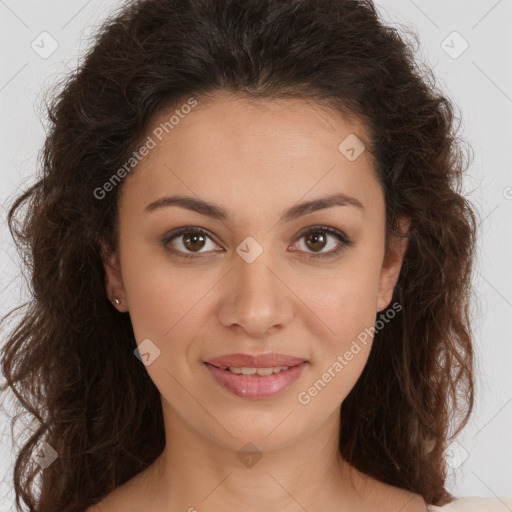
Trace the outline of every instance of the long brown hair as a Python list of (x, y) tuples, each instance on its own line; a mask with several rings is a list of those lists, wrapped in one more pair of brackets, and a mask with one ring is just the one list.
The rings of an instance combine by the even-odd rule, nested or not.
[[(402, 312), (375, 335), (374, 345), (362, 375), (341, 407), (340, 452), (354, 467), (378, 480), (422, 495), (427, 503), (441, 504), (446, 497), (443, 452), (455, 434), (466, 424), (473, 407), (473, 353), (470, 321), (471, 277), (476, 235), (476, 213), (461, 191), (462, 175), (469, 165), (463, 139), (458, 135), (454, 104), (437, 88), (432, 72), (414, 59), (418, 37), (411, 31), (409, 41), (397, 29), (383, 24), (371, 0), (142, 0), (127, 2), (103, 24), (92, 47), (76, 71), (70, 74), (48, 107), (50, 128), (42, 154), (42, 165), (36, 183), (14, 200), (7, 217), (11, 233), (30, 275), (31, 299), (20, 307), (23, 315), (10, 332), (1, 354), (6, 385), (17, 398), (17, 411), (33, 417), (33, 428), (17, 456), (13, 472), (17, 507), (23, 502), (31, 512), (80, 512), (151, 464), (163, 450), (165, 439), (159, 392), (134, 354), (136, 343), (128, 314), (118, 313), (107, 298), (100, 244), (116, 249), (117, 198), (122, 183), (101, 200), (95, 193), (134, 152), (155, 114), (177, 99), (227, 90), (257, 98), (296, 97), (325, 103), (345, 115), (354, 114), (369, 130), (376, 171), (386, 196), (386, 239), (398, 234), (397, 215), (410, 217), (409, 243), (392, 302), (402, 304)], [(44, 440), (57, 452), (58, 458), (44, 470), (31, 457)]]

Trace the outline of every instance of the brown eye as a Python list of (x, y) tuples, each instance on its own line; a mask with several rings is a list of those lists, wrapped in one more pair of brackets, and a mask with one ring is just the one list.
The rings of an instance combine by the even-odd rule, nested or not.
[[(207, 231), (200, 228), (190, 227), (184, 227), (168, 235), (161, 241), (165, 249), (184, 258), (190, 258), (201, 257), (201, 254), (206, 253), (216, 252), (217, 244), (214, 243), (211, 236)], [(209, 242), (212, 247), (207, 247)]]
[(183, 245), (189, 250), (194, 252), (198, 251), (204, 247), (205, 243), (205, 237), (202, 233), (192, 232), (188, 232), (182, 235)]
[[(319, 226), (317, 227), (309, 228), (299, 235), (299, 240), (304, 239), (304, 248), (299, 248), (300, 252), (304, 252), (309, 259), (334, 257), (341, 253), (345, 248), (353, 245), (353, 241), (349, 240), (345, 234), (333, 228), (326, 226)], [(330, 239), (335, 239), (339, 242), (330, 242)], [(330, 249), (324, 251), (327, 246)]]
[[(221, 252), (215, 248), (219, 247), (213, 240), (212, 235), (207, 231), (201, 228), (191, 227), (184, 227), (168, 235), (162, 240), (162, 244), (166, 250), (183, 258), (187, 259), (201, 257), (201, 255), (208, 256), (215, 252)], [(301, 253), (305, 253), (309, 259), (335, 257), (347, 247), (353, 245), (353, 241), (349, 240), (345, 234), (333, 228), (325, 226), (320, 226), (309, 228), (299, 235), (299, 240), (304, 239), (304, 246), (296, 250)], [(212, 247), (208, 248), (208, 243), (212, 243)]]
[(326, 246), (327, 242), (327, 238), (325, 233), (315, 232), (310, 232), (305, 237), (305, 242), (307, 247), (315, 252), (320, 251)]

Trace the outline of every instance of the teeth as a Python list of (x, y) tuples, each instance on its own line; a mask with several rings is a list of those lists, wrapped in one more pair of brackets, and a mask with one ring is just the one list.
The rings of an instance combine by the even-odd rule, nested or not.
[[(251, 375), (257, 374), (260, 376), (267, 376), (273, 374), (275, 374), (288, 369), (288, 366), (282, 366), (278, 367), (260, 368), (236, 367), (228, 367), (229, 371), (236, 374)], [(224, 366), (223, 369), (227, 369)]]

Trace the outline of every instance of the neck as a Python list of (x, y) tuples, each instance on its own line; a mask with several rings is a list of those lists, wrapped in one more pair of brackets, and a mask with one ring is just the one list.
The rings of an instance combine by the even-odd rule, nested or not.
[[(354, 474), (351, 467), (342, 460), (338, 450), (339, 436), (339, 409), (335, 410), (329, 418), (318, 430), (285, 446), (271, 447), (270, 438), (252, 443), (249, 453), (232, 446), (225, 446), (190, 428), (165, 402), (163, 403), (167, 442), (163, 452), (151, 468), (150, 485), (152, 489), (148, 495), (157, 510), (216, 511), (220, 510), (224, 512), (239, 511), (242, 504), (245, 510), (279, 510), (283, 512), (302, 510), (355, 510), (355, 504), (361, 502), (361, 498), (354, 485), (353, 475), (360, 481), (361, 473)], [(241, 441), (237, 444), (241, 447), (248, 443)]]

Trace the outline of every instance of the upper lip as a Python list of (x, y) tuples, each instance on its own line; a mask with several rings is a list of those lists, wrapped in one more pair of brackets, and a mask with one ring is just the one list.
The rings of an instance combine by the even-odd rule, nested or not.
[(302, 358), (296, 357), (284, 354), (272, 353), (257, 355), (252, 355), (239, 353), (222, 356), (206, 360), (205, 362), (218, 367), (236, 367), (259, 368), (263, 368), (285, 366), (295, 366), (306, 361)]

